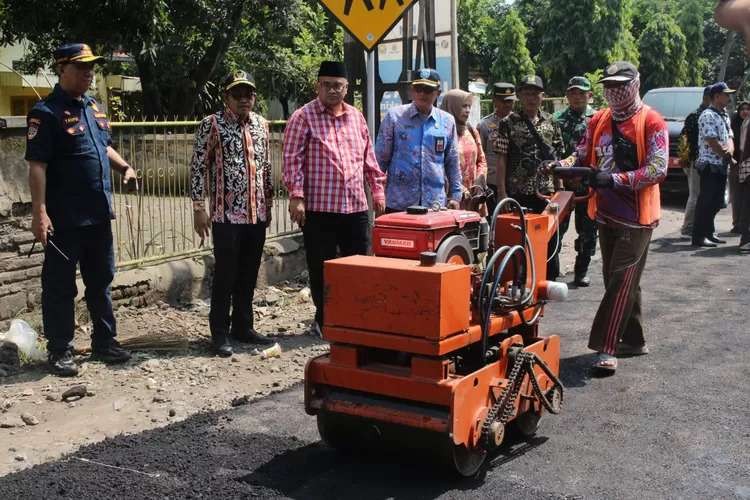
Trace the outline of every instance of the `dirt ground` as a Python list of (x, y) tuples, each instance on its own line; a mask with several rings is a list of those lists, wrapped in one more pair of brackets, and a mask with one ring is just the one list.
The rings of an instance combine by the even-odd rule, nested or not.
[[(255, 301), (256, 329), (272, 337), (281, 345), (283, 352), (280, 358), (263, 359), (251, 346), (236, 346), (235, 354), (230, 360), (212, 356), (208, 348), (208, 303), (202, 300), (179, 306), (160, 304), (141, 309), (121, 308), (116, 312), (120, 340), (150, 332), (178, 333), (188, 339), (190, 347), (173, 352), (144, 351), (135, 353), (133, 359), (125, 365), (109, 367), (97, 362), (89, 362), (86, 355), (79, 356), (81, 374), (73, 379), (58, 378), (48, 374), (43, 366), (26, 367), (21, 374), (0, 380), (0, 476), (58, 458), (79, 448), (121, 434), (133, 434), (183, 420), (192, 415), (241, 405), (287, 388), (301, 381), (306, 360), (326, 350), (326, 343), (305, 333), (314, 311), (304, 275), (296, 280), (257, 291)], [(564, 239), (560, 267), (567, 273), (565, 280), (570, 280), (575, 256), (572, 247), (576, 232), (572, 228)], [(656, 235), (677, 231), (683, 219), (679, 209), (666, 209)], [(76, 385), (85, 385), (89, 395), (75, 401), (63, 402), (60, 397), (64, 391)], [(85, 348), (88, 340), (85, 326), (77, 332), (76, 347)]]

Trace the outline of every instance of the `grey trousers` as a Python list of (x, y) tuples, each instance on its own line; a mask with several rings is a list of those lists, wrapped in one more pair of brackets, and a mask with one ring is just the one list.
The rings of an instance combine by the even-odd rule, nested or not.
[(700, 175), (692, 162), (689, 168), (683, 169), (687, 177), (689, 194), (685, 209), (684, 220), (681, 230), (682, 234), (687, 235), (692, 235), (692, 231), (695, 217), (695, 210), (700, 190)]

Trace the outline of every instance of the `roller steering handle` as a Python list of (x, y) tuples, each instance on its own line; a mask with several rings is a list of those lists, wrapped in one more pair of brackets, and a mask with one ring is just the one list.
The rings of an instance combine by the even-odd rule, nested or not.
[(554, 167), (550, 170), (556, 176), (564, 178), (588, 177), (591, 173), (593, 169), (586, 167)]
[[(588, 179), (593, 169), (586, 167), (554, 167), (549, 170), (552, 174), (558, 177), (571, 179), (574, 178), (579, 178)], [(587, 201), (593, 194), (593, 189), (589, 188), (587, 194), (582, 196), (575, 196), (572, 200), (576, 203)], [(549, 199), (552, 197), (541, 193), (537, 189), (537, 196), (542, 199)]]

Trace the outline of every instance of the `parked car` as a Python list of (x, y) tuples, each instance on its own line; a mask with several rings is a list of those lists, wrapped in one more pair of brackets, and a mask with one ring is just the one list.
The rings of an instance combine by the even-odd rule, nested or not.
[(662, 191), (678, 192), (687, 194), (688, 190), (687, 180), (679, 160), (678, 154), (679, 136), (682, 130), (686, 116), (696, 110), (702, 101), (703, 87), (670, 87), (649, 90), (643, 97), (644, 103), (659, 112), (667, 123), (669, 131), (669, 147), (668, 174), (666, 179), (661, 186)]

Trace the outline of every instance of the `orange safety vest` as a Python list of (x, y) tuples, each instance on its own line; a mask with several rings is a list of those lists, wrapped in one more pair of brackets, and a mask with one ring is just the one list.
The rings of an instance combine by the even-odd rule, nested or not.
[[(648, 227), (660, 219), (660, 190), (658, 184), (654, 184), (645, 187), (635, 192), (638, 206), (638, 223)], [(636, 118), (635, 127), (637, 159), (641, 167), (646, 157), (646, 141), (645, 126), (646, 118), (650, 110), (648, 106), (644, 105)], [(597, 168), (596, 148), (604, 127), (611, 119), (611, 110), (607, 107), (602, 113), (595, 128), (587, 157), (587, 164), (592, 167)], [(594, 192), (593, 196), (589, 199), (587, 210), (589, 218), (596, 221), (598, 193)]]

